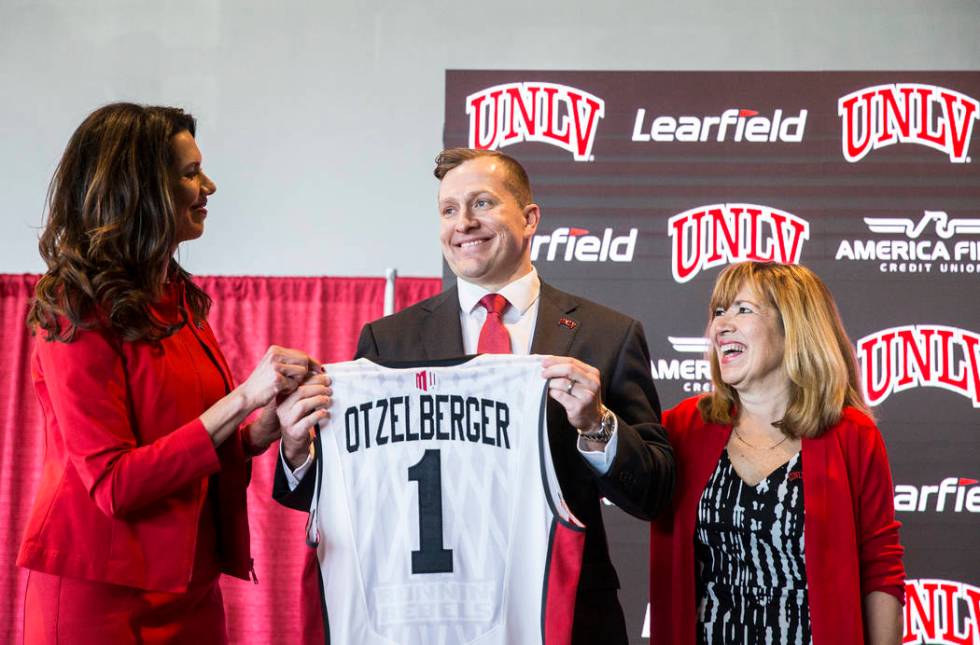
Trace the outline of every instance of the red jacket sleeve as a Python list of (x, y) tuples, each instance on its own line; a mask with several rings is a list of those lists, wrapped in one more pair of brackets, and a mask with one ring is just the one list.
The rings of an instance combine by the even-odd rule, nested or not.
[(856, 466), (859, 470), (856, 483), (858, 540), (862, 598), (873, 591), (881, 591), (894, 595), (903, 605), (905, 600), (904, 586), (905, 574), (902, 558), (904, 550), (899, 541), (900, 524), (895, 518), (892, 478), (882, 435), (871, 420), (858, 413), (859, 441)]
[[(36, 341), (40, 372), (36, 377), (40, 396), (48, 398), (71, 466), (76, 469), (84, 486), (100, 510), (111, 516), (124, 516), (171, 494), (193, 482), (218, 471), (220, 467), (217, 454), (209, 435), (197, 417), (166, 434), (148, 439), (139, 437), (128, 401), (127, 369), (131, 369), (102, 333), (81, 330), (72, 343), (50, 342), (40, 337)], [(165, 405), (174, 392), (160, 392), (160, 405)], [(138, 369), (153, 369), (154, 365), (141, 365)]]

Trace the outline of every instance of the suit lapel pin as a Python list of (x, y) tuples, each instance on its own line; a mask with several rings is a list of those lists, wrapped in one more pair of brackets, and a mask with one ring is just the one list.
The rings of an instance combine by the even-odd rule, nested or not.
[(567, 328), (571, 330), (575, 329), (578, 325), (578, 322), (569, 318), (565, 317), (561, 317), (558, 322), (559, 325)]

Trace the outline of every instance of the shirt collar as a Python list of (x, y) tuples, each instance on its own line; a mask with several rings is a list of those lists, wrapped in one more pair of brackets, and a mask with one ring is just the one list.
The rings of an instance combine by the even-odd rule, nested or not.
[[(512, 307), (518, 310), (523, 317), (526, 312), (538, 298), (540, 294), (540, 281), (536, 269), (532, 267), (531, 271), (520, 278), (510, 283), (496, 292), (505, 297)], [(460, 307), (464, 313), (469, 314), (478, 304), (481, 298), (491, 292), (483, 287), (466, 281), (461, 278), (457, 278), (457, 285)]]

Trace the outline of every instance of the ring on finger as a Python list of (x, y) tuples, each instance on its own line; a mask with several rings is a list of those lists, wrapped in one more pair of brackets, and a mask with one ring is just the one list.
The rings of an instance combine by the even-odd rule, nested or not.
[(570, 383), (566, 389), (566, 394), (567, 394), (571, 395), (573, 390), (576, 383), (575, 379), (570, 379)]

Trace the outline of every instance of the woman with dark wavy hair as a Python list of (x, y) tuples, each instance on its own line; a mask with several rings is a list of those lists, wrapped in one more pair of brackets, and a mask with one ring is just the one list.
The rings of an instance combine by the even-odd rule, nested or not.
[[(221, 572), (245, 579), (254, 574), (249, 551), (246, 496), (251, 457), (262, 453), (281, 433), (276, 398), (304, 399), (293, 411), (317, 420), (325, 414), (323, 397), (304, 397), (298, 385), (321, 366), (302, 351), (271, 346), (247, 380), (237, 387), (206, 319), (211, 302), (173, 258), (179, 244), (203, 235), (208, 199), (217, 188), (203, 170), (192, 116), (179, 109), (118, 103), (95, 110), (74, 132), (51, 183), (47, 220), (39, 246), (48, 268), (38, 285), (27, 323), (37, 335), (31, 373), (45, 419), (46, 449), (40, 485), (17, 561), (30, 570), (26, 592), (24, 633), (26, 643), (226, 642), (225, 623), (218, 577)], [(326, 376), (311, 377), (322, 394)], [(262, 410), (249, 425), (243, 422), (256, 410)]]
[(678, 480), (670, 510), (653, 522), (651, 536), (651, 642), (662, 644), (849, 644), (898, 645), (901, 641), (904, 570), (894, 509), (892, 480), (882, 437), (861, 395), (854, 353), (829, 290), (814, 273), (802, 266), (757, 262), (730, 265), (719, 274), (709, 305), (709, 350), (713, 391), (682, 402), (663, 416), (678, 466)]

